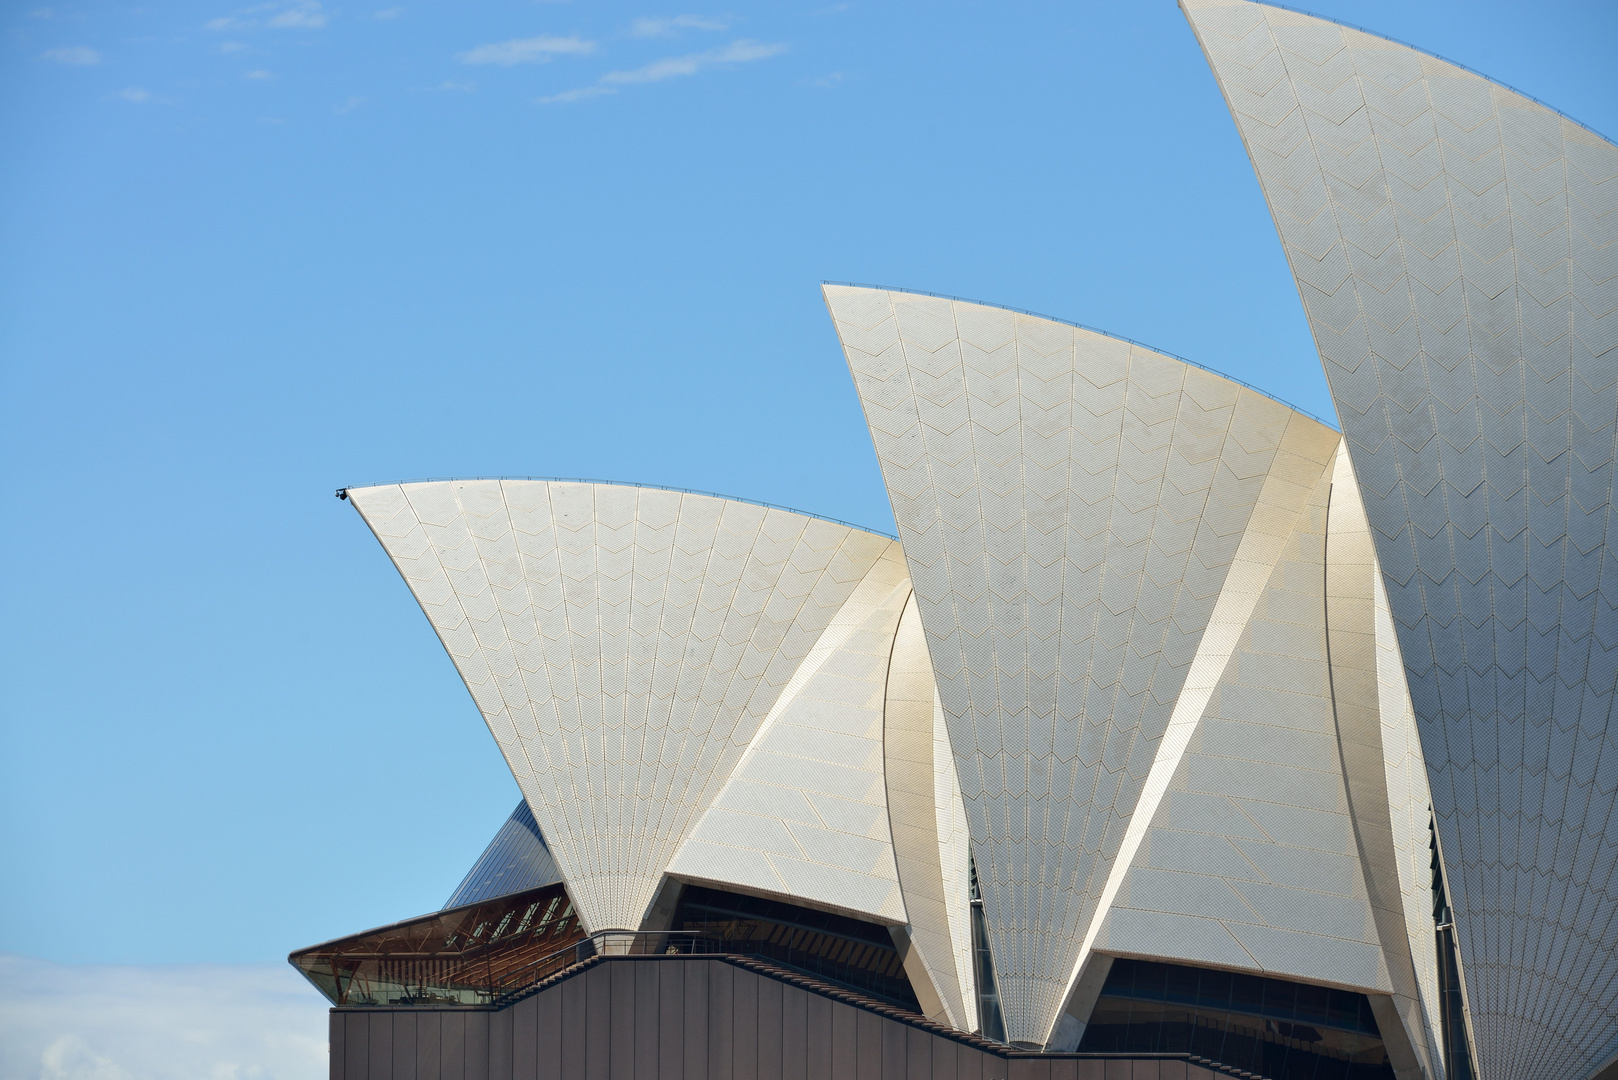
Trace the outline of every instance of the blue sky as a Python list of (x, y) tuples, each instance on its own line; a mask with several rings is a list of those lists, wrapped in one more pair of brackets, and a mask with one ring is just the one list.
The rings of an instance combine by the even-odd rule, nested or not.
[[(353, 510), (331, 496), (340, 485), (432, 476), (509, 474), (603, 477), (720, 491), (891, 528), (876, 463), (816, 284), (826, 277), (940, 291), (1068, 317), (1184, 355), (1329, 416), (1322, 375), (1256, 181), (1192, 35), (1171, 0), (1036, 4), (749, 2), (691, 12), (633, 4), (404, 0), (249, 2), (7, 4), (0, 26), (0, 307), (8, 581), (0, 790), (0, 951), (54, 962), (275, 964), (289, 949), (438, 907), (517, 800), (516, 788), (424, 618)], [(1316, 11), (1430, 48), (1550, 102), (1601, 132), (1618, 133), (1618, 7), (1602, 0), (1320, 0)]]

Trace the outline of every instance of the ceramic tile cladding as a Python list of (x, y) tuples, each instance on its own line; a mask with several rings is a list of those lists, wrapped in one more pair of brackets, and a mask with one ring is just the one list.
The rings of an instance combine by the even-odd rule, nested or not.
[(669, 871), (682, 879), (730, 885), (899, 927), (908, 922), (893, 853), (883, 767), (883, 732), (885, 689), (895, 632), (911, 591), (898, 542), (889, 541), (883, 554), (840, 609), (779, 698), (727, 782), (673, 859)]
[(1338, 434), (1299, 414), (1290, 422), (1267, 472), (1254, 509), (1231, 564), (1170, 717), (1163, 739), (1158, 742), (1151, 768), (1102, 892), (1101, 913), (1093, 921), (1072, 976), (1075, 984), (1091, 963), (1103, 919), (1117, 898), (1126, 871), (1131, 866), (1206, 709), (1263, 594), (1341, 442)]
[(1586, 1075), (1618, 1048), (1618, 941), (1610, 895), (1618, 846), (1606, 832), (1618, 790), (1618, 749), (1608, 723), (1618, 669), (1618, 568), (1608, 544), (1618, 393), (1618, 147), (1544, 106), (1447, 62), (1371, 35), (1291, 11), (1232, 0), (1182, 2), (1234, 115), (1273, 213), (1326, 369), (1362, 494), (1424, 756), (1446, 869), (1478, 1066), (1485, 1080), (1537, 1080)]
[(405, 578), (458, 669), (529, 803), (588, 929), (637, 928), (674, 853), (722, 786), (804, 659), (893, 542), (883, 537), (807, 516), (701, 495), (612, 485), (516, 480), (472, 480), (351, 488), (348, 494)]
[(978, 304), (887, 290), (827, 285), (825, 293), (860, 395), (895, 513), (957, 766), (1009, 1039), (1043, 1046), (1054, 1028), (1127, 828), (1226, 579), (1289, 430), (1304, 422), (1318, 429), (1317, 474), (1329, 459), (1337, 435), (1271, 399), (1179, 360), (1075, 326)]
[(1370, 904), (1391, 985), (1392, 1005), (1403, 1025), (1418, 1063), (1434, 1075), (1441, 1074), (1439, 983), (1432, 906), (1429, 821), (1430, 799), (1395, 636), (1386, 618), (1386, 597), (1368, 523), (1346, 446), (1341, 444), (1333, 464), (1326, 545), (1324, 604), (1335, 731)]
[(895, 854), (909, 918), (911, 943), (950, 1023), (965, 1031), (978, 1027), (975, 984), (972, 969), (968, 872), (964, 841), (964, 819), (947, 734), (942, 731), (933, 674), (918, 610), (912, 595), (905, 608), (894, 642), (887, 683), (884, 735), (885, 772)]
[[(1334, 454), (1288, 534), (1188, 741), (1162, 798), (1137, 812), (1152, 819), (1094, 946), (1102, 953), (1159, 958), (1358, 989), (1394, 998), (1407, 1040), (1423, 1066), (1431, 1070), (1431, 1019), (1421, 1009), (1436, 998), (1436, 971), (1419, 980), (1410, 958), (1412, 936), (1432, 943), (1432, 917), (1418, 904), (1414, 931), (1407, 924), (1390, 818), (1378, 702), (1369, 541), (1355, 545), (1364, 521), (1345, 458)], [(1423, 857), (1416, 880), (1425, 889), (1428, 869)], [(1425, 818), (1418, 839), (1425, 849)]]

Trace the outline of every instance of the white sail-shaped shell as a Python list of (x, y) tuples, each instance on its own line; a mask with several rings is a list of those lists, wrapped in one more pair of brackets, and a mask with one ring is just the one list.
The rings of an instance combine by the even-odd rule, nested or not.
[(1618, 798), (1618, 735), (1610, 725), (1618, 672), (1618, 560), (1609, 546), (1618, 363), (1618, 146), (1538, 102), (1446, 61), (1327, 20), (1241, 0), (1182, 0), (1252, 158), (1300, 291), (1360, 483), (1428, 771), (1479, 1069), (1488, 1080), (1545, 1080), (1589, 1074), (1618, 1053), (1618, 959), (1612, 886), (1618, 848), (1607, 833)]

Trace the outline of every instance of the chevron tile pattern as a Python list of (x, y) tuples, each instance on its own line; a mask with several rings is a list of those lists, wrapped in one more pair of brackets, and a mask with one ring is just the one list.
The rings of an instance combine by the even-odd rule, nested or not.
[[(1174, 773), (1163, 798), (1140, 810), (1153, 816), (1094, 945), (1102, 954), (1148, 956), (1326, 984), (1353, 985), (1391, 1007), (1379, 1020), (1386, 1039), (1401, 1025), (1412, 1059), (1431, 1074), (1438, 1027), (1433, 939), (1424, 817), (1392, 814), (1385, 764), (1371, 583), (1374, 560), (1347, 457), (1339, 452), (1318, 474), (1302, 513), (1296, 514), (1222, 669), (1182, 753), (1170, 760)], [(1411, 956), (1413, 941), (1424, 957), (1419, 972)], [(1397, 854), (1409, 851), (1421, 858), (1401, 864)]]
[(1272, 573), (1203, 714), (1103, 931), (1098, 948), (1127, 955), (1153, 954), (1221, 967), (1263, 971), (1308, 982), (1337, 982), (1384, 994), (1391, 991), (1358, 853), (1333, 714), (1323, 590), (1329, 476), (1322, 476)]
[[(1181, 361), (1091, 331), (983, 305), (885, 290), (827, 285), (826, 297), (856, 383), (896, 515), (959, 775), (1009, 1039), (1044, 1046), (1063, 1007), (1082, 945), (1176, 700), (1276, 454), (1291, 424), (1314, 424), (1281, 404)], [(1337, 434), (1315, 423), (1323, 437), (1322, 469)]]
[(900, 615), (912, 593), (898, 542), (892, 542), (844, 604), (783, 692), (719, 794), (670, 862), (669, 872), (679, 877), (781, 896), (894, 926), (908, 923), (895, 857), (884, 772), (884, 715), (891, 656)]
[[(1129, 870), (1191, 743), (1200, 732), (1208, 705), (1215, 695), (1284, 555), (1294, 546), (1295, 536), (1341, 442), (1338, 434), (1300, 416), (1287, 429), (1265, 475), (1257, 501), (1230, 566), (1162, 738), (1157, 745), (1150, 773), (1126, 831), (1118, 859), (1113, 864), (1100, 902), (1106, 911), (1118, 900), (1125, 872)], [(1102, 922), (1095, 920), (1075, 970), (1076, 981), (1088, 966)]]
[(1362, 491), (1421, 740), (1446, 865), (1478, 1065), (1486, 1080), (1537, 1080), (1586, 1074), (1618, 1049), (1618, 919), (1613, 919), (1618, 840), (1608, 830), (1618, 796), (1618, 740), (1609, 727), (1618, 662), (1618, 557), (1609, 550), (1618, 366), (1618, 147), (1544, 106), (1461, 68), (1381, 38), (1297, 13), (1238, 0), (1181, 0), (1230, 106), (1268, 200), (1314, 332)]
[(581, 916), (591, 930), (638, 927), (670, 861), (829, 624), (893, 544), (890, 539), (806, 516), (707, 496), (613, 485), (478, 479), (349, 489), (349, 496), (398, 567), (457, 667), (527, 798)]

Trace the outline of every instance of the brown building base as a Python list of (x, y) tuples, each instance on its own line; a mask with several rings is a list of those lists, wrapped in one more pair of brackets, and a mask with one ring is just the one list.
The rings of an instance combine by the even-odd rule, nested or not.
[(1176, 1055), (1128, 1056), (1021, 1054), (778, 969), (737, 958), (646, 955), (596, 958), (546, 982), (529, 995), (502, 1007), (374, 1007), (331, 1010), (330, 1080), (1218, 1080), (1238, 1073)]

